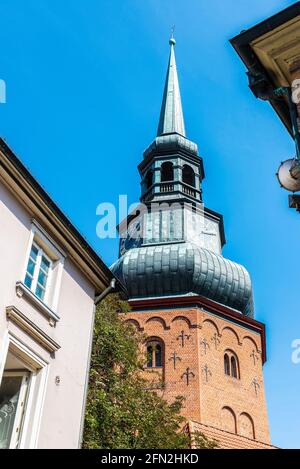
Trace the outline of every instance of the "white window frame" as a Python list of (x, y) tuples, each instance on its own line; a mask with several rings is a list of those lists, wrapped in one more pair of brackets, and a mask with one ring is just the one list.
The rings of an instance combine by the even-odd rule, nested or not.
[[(51, 281), (53, 269), (53, 262), (50, 258), (34, 239), (31, 245), (30, 251), (31, 252), (33, 245), (37, 249), (38, 253), (37, 254), (37, 260), (36, 260), (30, 289), (39, 299), (45, 303), (49, 302), (48, 301), (49, 293), (51, 286)], [(42, 299), (36, 292), (38, 284), (38, 278), (41, 268), (42, 256), (49, 262), (49, 269), (47, 273), (47, 278), (45, 287), (43, 288), (45, 292)], [(26, 271), (24, 279), (25, 284), (25, 279), (27, 275), (31, 275), (28, 272), (28, 265), (30, 257), (30, 253), (28, 258)]]
[[(48, 234), (40, 225), (37, 221), (33, 219), (29, 238), (27, 248), (25, 260), (21, 274), (21, 282), (27, 290), (28, 287), (25, 284), (25, 280), (31, 249), (33, 243), (43, 250), (39, 244), (39, 241), (43, 243), (47, 247), (49, 252), (53, 254), (54, 262), (46, 253), (46, 257), (52, 262), (51, 274), (49, 274), (51, 278), (48, 278), (48, 284), (47, 291), (43, 300), (37, 296), (32, 288), (29, 289), (38, 300), (46, 305), (54, 312), (57, 310), (64, 263), (67, 254)], [(54, 263), (57, 264), (57, 272), (55, 277), (55, 281), (53, 281), (53, 277)], [(49, 296), (51, 290), (52, 294), (51, 302), (49, 302)]]

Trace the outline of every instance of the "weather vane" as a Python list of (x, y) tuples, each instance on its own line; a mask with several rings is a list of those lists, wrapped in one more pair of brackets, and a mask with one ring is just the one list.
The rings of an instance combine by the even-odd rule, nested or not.
[(171, 33), (169, 42), (171, 46), (172, 44), (175, 45), (174, 33), (175, 29), (175, 25), (174, 24), (171, 28)]

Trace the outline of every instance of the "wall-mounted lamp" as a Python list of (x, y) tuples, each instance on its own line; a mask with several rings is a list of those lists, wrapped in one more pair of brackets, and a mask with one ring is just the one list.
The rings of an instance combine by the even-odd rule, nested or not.
[(297, 110), (296, 106), (292, 98), (292, 89), (289, 87), (282, 87), (275, 90), (274, 93), (275, 96), (279, 96), (286, 95), (288, 100), (290, 114), (292, 125), (293, 132), (293, 136), (295, 143), (296, 153), (295, 157), (282, 162), (276, 174), (278, 178), (280, 185), (285, 189), (289, 191), (294, 192), (300, 191), (300, 136), (298, 127)]
[(280, 184), (283, 188), (291, 192), (295, 192), (300, 191), (300, 136), (298, 126), (298, 120), (296, 102), (300, 102), (300, 80), (295, 80), (296, 86), (290, 87), (281, 87), (274, 90), (270, 81), (263, 70), (258, 69), (254, 67), (247, 73), (249, 82), (249, 86), (255, 96), (260, 99), (267, 101), (282, 99), (285, 95), (287, 98), (292, 126), (293, 136), (294, 141), (295, 141), (296, 153), (295, 157), (286, 160), (281, 163), (277, 173), (276, 174)]

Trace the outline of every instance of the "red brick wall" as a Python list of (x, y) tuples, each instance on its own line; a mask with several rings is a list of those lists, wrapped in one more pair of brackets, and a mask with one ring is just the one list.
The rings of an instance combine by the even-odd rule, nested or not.
[[(243, 436), (242, 440), (247, 441), (254, 438), (258, 441), (270, 444), (266, 405), (265, 401), (262, 362), (262, 344), (260, 334), (240, 324), (197, 307), (189, 308), (182, 308), (147, 311), (134, 311), (127, 315), (125, 320), (130, 320), (149, 337), (159, 338), (164, 345), (164, 365), (163, 370), (157, 370), (164, 378), (164, 397), (171, 402), (178, 395), (185, 397), (184, 406), (182, 412), (186, 419)], [(224, 371), (224, 353), (226, 352), (235, 354), (238, 359), (240, 379), (236, 379), (226, 375)], [(174, 351), (177, 356), (175, 367), (173, 357)], [(257, 383), (256, 389), (253, 382)], [(187, 383), (187, 372), (189, 380)]]
[(189, 422), (188, 425), (190, 433), (199, 432), (204, 434), (208, 438), (217, 442), (218, 444), (218, 449), (276, 449), (275, 447), (266, 443), (256, 440), (250, 439), (246, 437), (232, 433), (214, 427), (201, 424), (197, 422)]

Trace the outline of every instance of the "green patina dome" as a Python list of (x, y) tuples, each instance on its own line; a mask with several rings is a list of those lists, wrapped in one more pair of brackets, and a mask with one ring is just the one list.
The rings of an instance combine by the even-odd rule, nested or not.
[(130, 299), (139, 298), (193, 294), (202, 296), (232, 308), (247, 316), (253, 317), (253, 308), (252, 289), (250, 277), (246, 269), (242, 266), (227, 259), (215, 253), (187, 242), (187, 243), (165, 245), (147, 246), (128, 250), (112, 267), (112, 271), (126, 288)]

